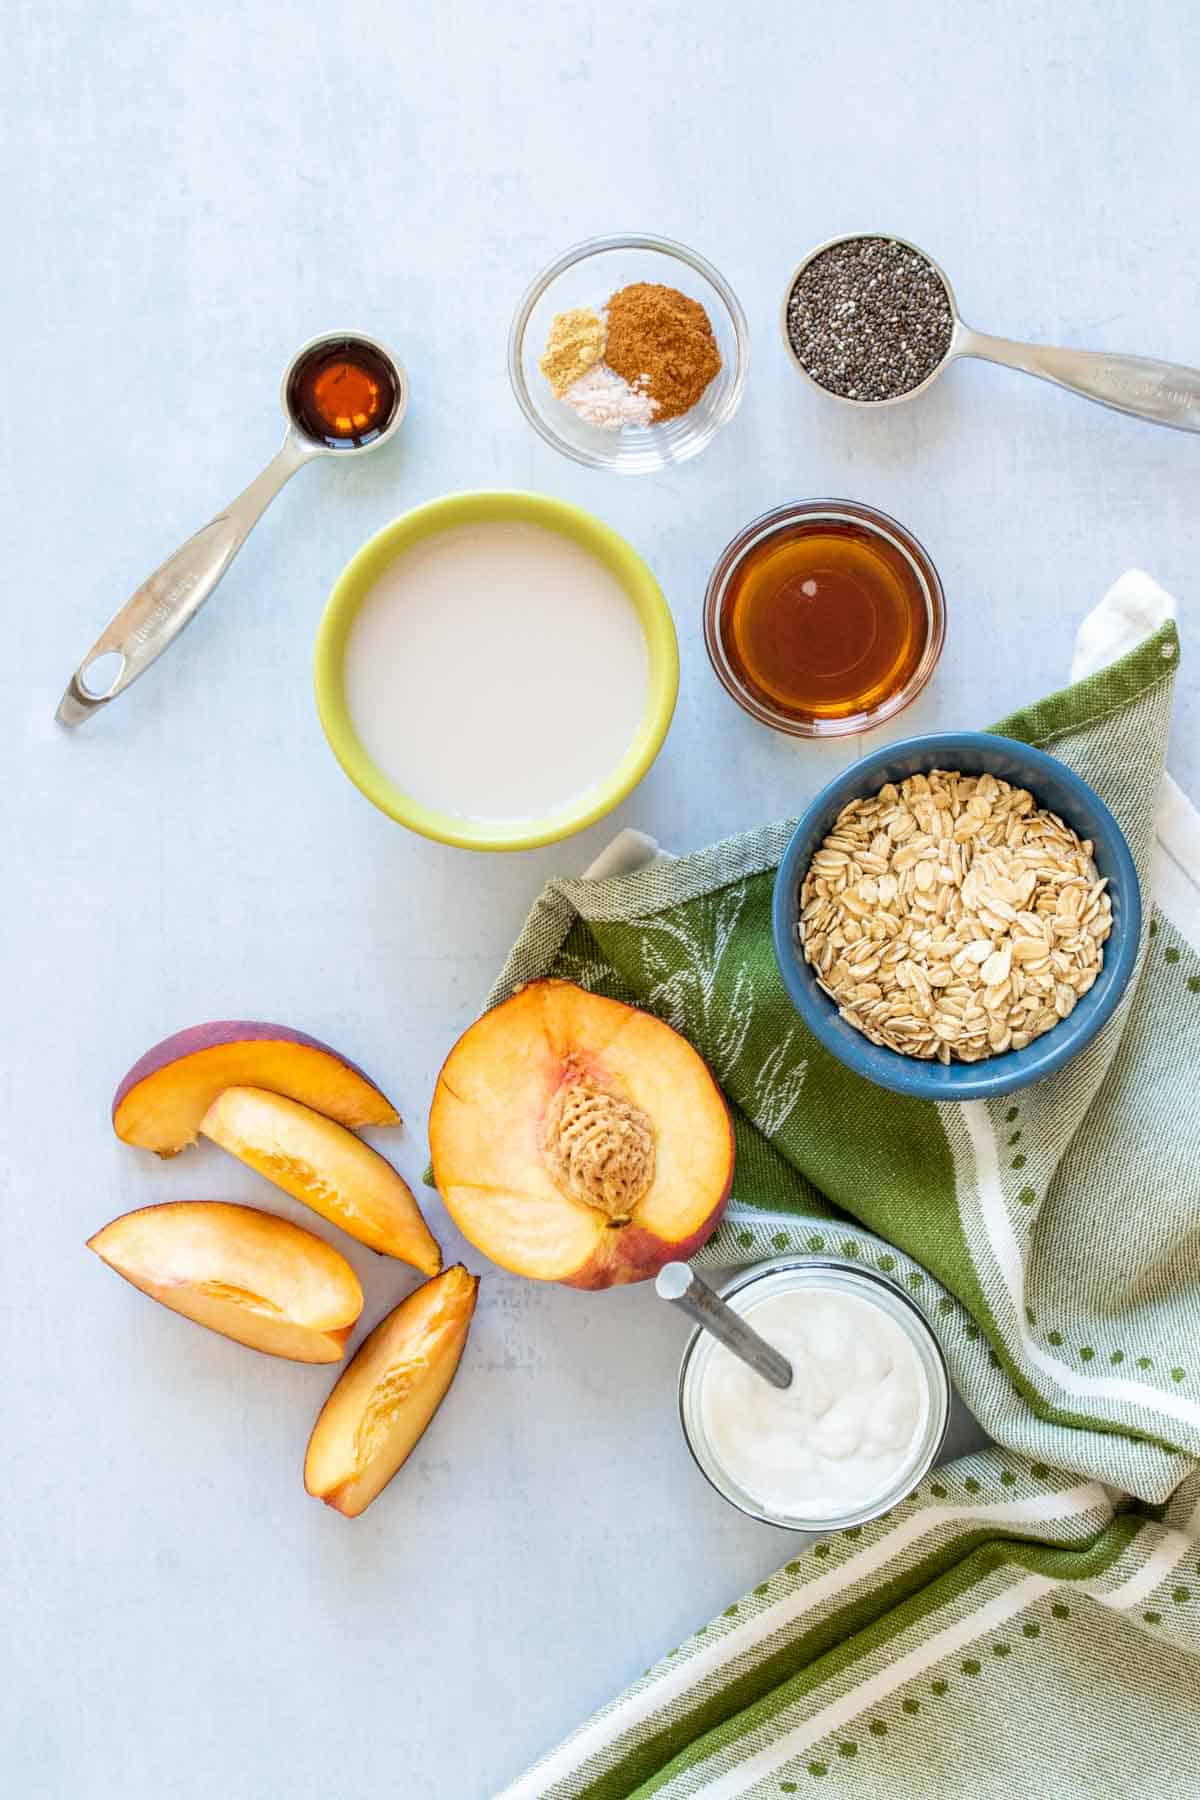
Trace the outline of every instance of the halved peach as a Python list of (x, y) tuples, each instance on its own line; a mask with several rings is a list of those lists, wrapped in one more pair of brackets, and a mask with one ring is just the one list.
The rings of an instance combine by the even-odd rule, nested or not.
[(413, 1292), (372, 1331), (336, 1383), (315, 1423), (306, 1454), (304, 1476), (306, 1490), (349, 1517), (358, 1516), (400, 1469), (434, 1416), (459, 1366), (475, 1305), (479, 1280), (457, 1264)]
[(686, 1258), (703, 1244), (719, 1222), (732, 1182), (734, 1142), (727, 1104), (701, 1057), (677, 1032), (647, 1013), (555, 979), (532, 983), (472, 1025), (451, 1052), (436, 1086), (428, 1129), (435, 1180), (451, 1215), (467, 1239), (504, 1268), (530, 1277), (593, 1289), (650, 1278), (670, 1260)]
[(253, 1087), (230, 1087), (219, 1095), (200, 1122), (201, 1133), (370, 1248), (409, 1263), (430, 1276), (441, 1269), (441, 1253), (407, 1184), (381, 1155), (343, 1127), (295, 1100)]
[(320, 1041), (282, 1026), (248, 1021), (217, 1021), (180, 1031), (149, 1049), (121, 1081), (113, 1101), (112, 1116), (115, 1133), (125, 1141), (170, 1157), (196, 1141), (201, 1119), (217, 1095), (229, 1085), (252, 1085), (293, 1097), (348, 1127), (401, 1124), (398, 1112), (362, 1070)]
[(285, 1219), (242, 1205), (217, 1202), (172, 1202), (139, 1209), (117, 1218), (88, 1240), (88, 1247), (138, 1289), (181, 1315), (250, 1347), (298, 1362), (340, 1361), (351, 1329), (361, 1312), (364, 1296), (353, 1268), (330, 1244)]

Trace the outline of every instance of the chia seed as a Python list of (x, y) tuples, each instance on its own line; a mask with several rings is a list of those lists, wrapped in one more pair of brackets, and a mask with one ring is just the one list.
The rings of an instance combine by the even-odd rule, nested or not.
[(945, 284), (934, 266), (917, 251), (887, 237), (862, 237), (836, 242), (809, 263), (795, 282), (787, 303), (787, 331), (795, 356), (811, 378), (828, 391), (845, 398), (875, 403), (895, 398), (919, 386), (947, 356), (953, 329), (953, 313)]

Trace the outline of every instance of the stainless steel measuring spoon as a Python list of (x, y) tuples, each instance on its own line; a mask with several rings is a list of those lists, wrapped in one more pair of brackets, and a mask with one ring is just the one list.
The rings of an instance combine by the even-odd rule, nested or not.
[[(409, 390), (406, 372), (398, 357), (379, 341), (359, 332), (324, 333), (301, 345), (284, 371), (279, 397), (288, 427), (280, 451), (248, 487), (149, 576), (102, 633), (74, 673), (55, 714), (64, 726), (77, 726), (125, 691), (170, 645), (213, 592), (266, 507), (299, 469), (321, 456), (347, 457), (366, 454), (390, 440), (399, 429), (407, 410)], [(334, 444), (320, 440), (302, 421), (293, 391), (293, 377), (315, 352), (344, 346), (349, 356), (357, 347), (383, 362), (394, 383), (394, 404), (369, 439)], [(119, 659), (114, 672), (101, 688), (88, 685), (87, 676), (91, 667), (115, 656)]]
[[(1029, 344), (976, 331), (962, 321), (952, 287), (942, 268), (920, 247), (891, 233), (856, 232), (833, 238), (817, 246), (801, 261), (787, 284), (782, 309), (783, 339), (799, 373), (818, 391), (851, 406), (870, 410), (898, 404), (922, 394), (956, 358), (973, 357), (1009, 367), (1052, 383), (1113, 410), (1179, 430), (1200, 432), (1200, 369), (1140, 356)], [(953, 318), (952, 338), (943, 359), (922, 382), (903, 393), (881, 400), (861, 400), (837, 394), (814, 379), (800, 361), (788, 333), (787, 305), (797, 281), (815, 259), (836, 245), (864, 238), (879, 238), (906, 246), (924, 260), (942, 281)]]

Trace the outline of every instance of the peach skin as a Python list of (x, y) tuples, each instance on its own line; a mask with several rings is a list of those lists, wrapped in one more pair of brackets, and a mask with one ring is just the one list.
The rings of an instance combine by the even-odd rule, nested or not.
[(324, 1043), (283, 1026), (247, 1021), (216, 1021), (183, 1030), (153, 1046), (129, 1071), (118, 1087), (112, 1106), (113, 1129), (122, 1140), (170, 1157), (195, 1142), (204, 1113), (223, 1089), (235, 1085), (252, 1085), (297, 1099), (347, 1127), (401, 1124), (397, 1110), (361, 1070)]

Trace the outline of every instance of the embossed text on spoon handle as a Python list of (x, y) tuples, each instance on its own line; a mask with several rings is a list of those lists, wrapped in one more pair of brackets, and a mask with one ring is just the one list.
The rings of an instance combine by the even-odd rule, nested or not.
[(973, 356), (1008, 366), (1053, 383), (1114, 410), (1180, 430), (1200, 432), (1200, 369), (1146, 357), (1023, 343), (960, 327), (953, 353)]

